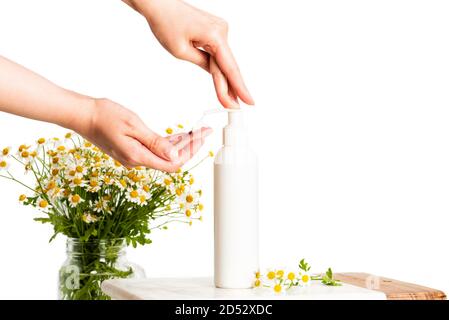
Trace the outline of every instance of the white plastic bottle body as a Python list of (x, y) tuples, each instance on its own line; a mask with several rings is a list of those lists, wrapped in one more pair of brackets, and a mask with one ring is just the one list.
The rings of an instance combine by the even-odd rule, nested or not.
[(217, 155), (214, 164), (214, 262), (215, 286), (222, 288), (249, 288), (253, 287), (254, 275), (259, 267), (258, 224), (258, 166), (257, 157), (247, 148), (230, 147), (224, 146)]

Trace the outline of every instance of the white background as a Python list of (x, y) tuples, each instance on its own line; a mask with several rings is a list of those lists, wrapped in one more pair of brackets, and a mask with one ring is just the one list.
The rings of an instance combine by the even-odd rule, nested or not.
[[(260, 157), (260, 247), (262, 267), (294, 267), (300, 258), (306, 257), (318, 273), (330, 265), (338, 272), (352, 271), (367, 272), (438, 288), (449, 292), (448, 270), (449, 152), (449, 58), (449, 3), (445, 1), (322, 1), (198, 0), (191, 3), (225, 18), (230, 24), (230, 41), (248, 85), (257, 103), (251, 121), (252, 142)], [(119, 1), (6, 1), (0, 1), (0, 54), (18, 62), (67, 88), (90, 95), (110, 98), (136, 111), (149, 126), (162, 132), (165, 127), (177, 122), (194, 123), (203, 110), (218, 106), (210, 77), (197, 67), (173, 58), (157, 43), (143, 19)], [(16, 197), (25, 190), (7, 181), (0, 181), (0, 298), (56, 298), (57, 271), (64, 258), (64, 238), (48, 245), (51, 229), (33, 222), (36, 211), (19, 206)], [(149, 276), (212, 276), (213, 256), (212, 165), (210, 160), (196, 174), (205, 191), (205, 222), (189, 227), (181, 225), (153, 234), (154, 243), (147, 247), (129, 251), (129, 258), (143, 266)], [(16, 145), (45, 136), (59, 135), (66, 131), (52, 125), (0, 114), (0, 146)], [(215, 121), (215, 133), (203, 151), (218, 149), (221, 141), (220, 121)]]

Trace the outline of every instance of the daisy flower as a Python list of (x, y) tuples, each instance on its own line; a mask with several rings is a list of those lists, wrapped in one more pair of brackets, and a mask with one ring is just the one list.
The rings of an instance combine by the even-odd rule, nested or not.
[(98, 192), (101, 188), (100, 181), (96, 178), (91, 178), (88, 185), (87, 191), (90, 192), (94, 193)]
[(107, 201), (103, 199), (99, 199), (94, 202), (93, 207), (94, 212), (100, 212), (107, 211), (109, 209), (108, 205), (108, 201)]
[(309, 273), (310, 272), (303, 271), (303, 269), (300, 273), (298, 280), (299, 280), (300, 285), (305, 287), (310, 285), (311, 281), (311, 277)]
[(80, 177), (76, 176), (71, 181), (69, 185), (72, 189), (76, 188), (77, 187), (82, 187), (86, 186), (86, 182)]
[(85, 200), (81, 198), (78, 194), (71, 194), (69, 197), (69, 203), (72, 208), (74, 208), (79, 204), (85, 201)]
[(126, 199), (130, 202), (135, 203), (139, 203), (139, 195), (140, 195), (138, 190), (133, 189), (129, 188), (126, 194)]
[(45, 209), (49, 207), (49, 204), (47, 200), (42, 198), (38, 198), (36, 202), (37, 207), (41, 209)]
[(9, 147), (6, 147), (2, 149), (1, 148), (0, 156), (1, 156), (5, 157), (10, 156), (11, 151), (11, 147), (7, 146)]
[(88, 224), (93, 223), (97, 221), (98, 221), (98, 217), (96, 215), (88, 213), (84, 213), (82, 216), (82, 220), (86, 223)]
[(0, 158), (0, 171), (4, 171), (3, 170), (5, 171), (9, 169), (9, 164), (10, 166), (9, 161), (8, 163), (5, 159), (7, 158)]

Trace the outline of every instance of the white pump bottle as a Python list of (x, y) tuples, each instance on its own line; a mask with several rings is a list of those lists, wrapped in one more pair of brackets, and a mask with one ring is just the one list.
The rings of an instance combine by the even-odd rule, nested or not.
[(246, 112), (241, 110), (228, 110), (228, 124), (223, 130), (223, 147), (216, 155), (214, 163), (214, 260), (215, 287), (223, 288), (251, 288), (254, 280), (254, 274), (259, 269), (258, 244), (258, 164), (257, 157), (249, 147), (247, 132), (244, 119)]

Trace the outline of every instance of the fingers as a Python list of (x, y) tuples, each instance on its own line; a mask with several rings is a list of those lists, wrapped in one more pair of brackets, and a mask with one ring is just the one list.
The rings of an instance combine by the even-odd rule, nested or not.
[(178, 161), (178, 155), (177, 150), (172, 143), (166, 139), (150, 130), (146, 128), (140, 128), (139, 136), (135, 137), (138, 140), (154, 154), (165, 160), (170, 161)]
[(196, 139), (192, 139), (184, 148), (179, 151), (179, 158), (181, 162), (183, 164), (190, 160), (198, 151), (201, 148), (205, 141), (205, 137), (201, 137)]
[(171, 143), (175, 145), (175, 146), (178, 151), (182, 149), (189, 144), (192, 140), (203, 139), (204, 139), (212, 133), (212, 129), (207, 127), (202, 128), (189, 133), (184, 133), (173, 135), (165, 138), (171, 142)]
[(225, 76), (239, 98), (245, 103), (250, 105), (254, 105), (254, 101), (245, 84), (237, 64), (230, 48), (226, 40), (222, 40), (217, 46), (214, 58), (216, 61), (219, 68)]
[(217, 97), (220, 102), (225, 108), (234, 109), (239, 109), (239, 104), (236, 95), (233, 89), (229, 85), (227, 79), (218, 66), (213, 57), (210, 57), (210, 72), (212, 76), (217, 96)]
[[(131, 157), (125, 157), (126, 159), (123, 164), (131, 167), (140, 165), (168, 172), (174, 172), (192, 158), (203, 144), (206, 137), (212, 133), (212, 129), (208, 128), (202, 128), (191, 133), (187, 133), (179, 134), (163, 138), (148, 129), (147, 134), (150, 138), (141, 138), (134, 141), (139, 145), (127, 152), (132, 153)], [(168, 152), (171, 156), (170, 160), (160, 155), (168, 154), (166, 150), (171, 150)], [(161, 150), (157, 149), (160, 147), (164, 149)], [(146, 145), (142, 141), (147, 141)], [(159, 141), (164, 139), (164, 142)]]
[(202, 68), (206, 71), (209, 72), (209, 54), (206, 52), (202, 50), (198, 49), (193, 46), (184, 54), (183, 58), (181, 59), (186, 60), (195, 64)]

